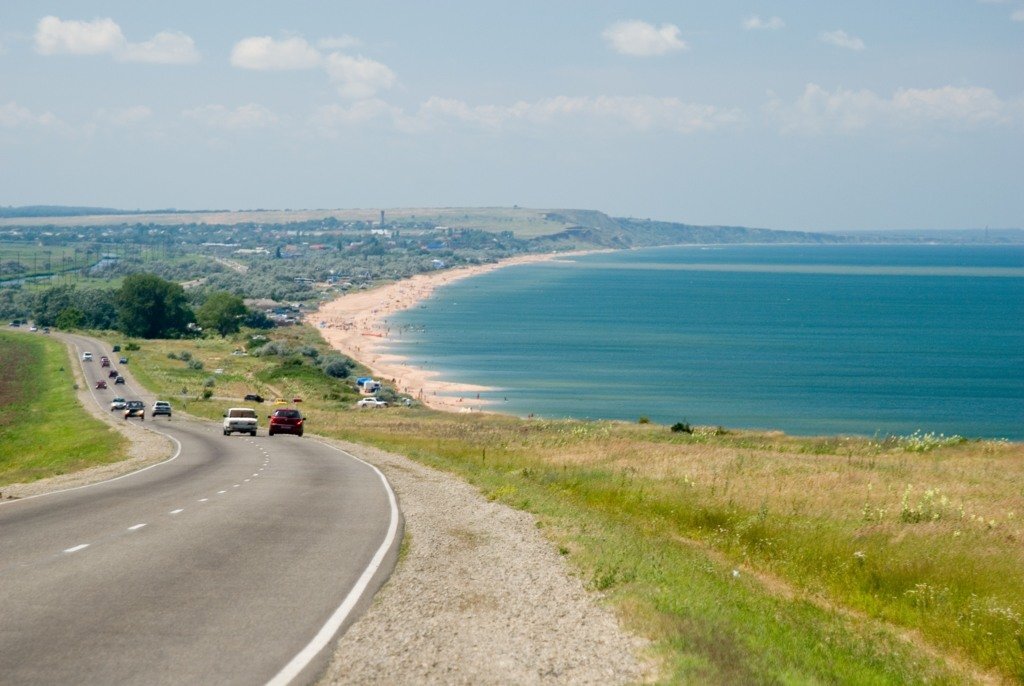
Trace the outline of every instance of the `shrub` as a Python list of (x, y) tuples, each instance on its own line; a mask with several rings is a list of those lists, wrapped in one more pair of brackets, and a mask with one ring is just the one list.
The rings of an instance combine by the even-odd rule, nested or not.
[(178, 360), (179, 358), (177, 354), (172, 351), (167, 353), (167, 358), (173, 360)]
[(136, 343), (132, 342), (128, 342), (124, 347), (124, 351), (136, 351), (140, 350), (140, 346)]
[(252, 354), (256, 356), (277, 355), (288, 355), (292, 354), (292, 351), (285, 342), (271, 341), (254, 350)]
[(314, 360), (318, 358), (320, 353), (315, 347), (309, 346), (303, 346), (299, 349), (299, 353), (303, 356), (313, 358)]
[(335, 355), (321, 359), (321, 369), (325, 374), (334, 378), (347, 378), (350, 374), (353, 363), (348, 358)]
[(692, 434), (693, 430), (690, 424), (685, 421), (674, 423), (670, 428), (670, 430), (675, 433), (683, 433)]
[(195, 370), (203, 370), (203, 363), (196, 359), (190, 359), (188, 362), (188, 368)]
[(651, 420), (646, 416), (640, 416), (638, 420), (638, 424), (649, 424)]
[(207, 377), (204, 381), (203, 383), (204, 387), (209, 388), (214, 386), (215, 384), (215, 379), (212, 377)]
[(209, 399), (212, 397), (213, 393), (212, 389), (208, 388), (205, 388), (202, 393), (202, 398), (205, 399)]
[(178, 359), (188, 362), (192, 359), (192, 355), (190, 351), (183, 351), (178, 355)]

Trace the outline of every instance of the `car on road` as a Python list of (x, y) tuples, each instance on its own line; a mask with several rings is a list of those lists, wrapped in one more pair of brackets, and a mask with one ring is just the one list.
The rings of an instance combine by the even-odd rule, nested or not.
[(99, 390), (107, 389), (108, 388), (106, 380), (98, 380), (97, 382), (96, 380), (95, 388)]
[(111, 411), (119, 410), (123, 410), (126, 408), (127, 404), (126, 400), (122, 397), (118, 396), (112, 399), (110, 406)]
[(108, 373), (108, 378), (115, 378), (119, 376), (118, 370), (111, 368), (109, 372)]
[(120, 375), (116, 375), (114, 383), (117, 384), (124, 384), (126, 383), (124, 377)]
[(91, 352), (87, 351), (86, 351), (82, 353), (82, 361), (90, 362), (93, 360), (93, 356)]
[(169, 419), (172, 415), (172, 409), (170, 403), (167, 401), (156, 400), (154, 403), (151, 410), (151, 417), (162, 416), (167, 416)]
[(368, 397), (360, 400), (356, 403), (356, 407), (363, 408), (369, 407), (372, 408), (384, 408), (388, 407), (388, 403), (385, 401), (375, 397)]
[(251, 408), (229, 408), (224, 414), (223, 427), (223, 432), (225, 436), (235, 432), (242, 433), (249, 433), (252, 437), (257, 435), (258, 421), (256, 411)]
[(269, 420), (268, 433), (270, 437), (276, 434), (289, 433), (302, 437), (304, 431), (304, 427), (305, 419), (297, 409), (288, 408), (275, 409), (272, 414), (267, 416)]
[(260, 394), (254, 394), (250, 393), (245, 395), (243, 399), (245, 401), (249, 401), (254, 402), (261, 403), (265, 400)]
[(128, 400), (124, 412), (124, 417), (126, 420), (131, 417), (137, 417), (144, 421), (145, 415), (145, 404), (140, 400)]
[(100, 359), (101, 367), (110, 367), (111, 365), (109, 358), (103, 355)]

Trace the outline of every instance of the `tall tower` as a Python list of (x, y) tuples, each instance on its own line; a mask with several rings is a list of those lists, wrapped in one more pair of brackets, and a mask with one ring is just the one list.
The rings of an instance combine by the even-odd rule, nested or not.
[(385, 225), (385, 211), (381, 209), (380, 214), (380, 228), (383, 229)]

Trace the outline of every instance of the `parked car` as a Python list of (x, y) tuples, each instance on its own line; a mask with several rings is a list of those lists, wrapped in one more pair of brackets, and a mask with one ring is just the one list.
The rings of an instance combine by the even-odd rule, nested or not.
[(116, 375), (114, 383), (117, 384), (124, 384), (126, 383), (124, 377), (120, 375)]
[(50, 334), (50, 327), (46, 326), (48, 327), (43, 327), (42, 331), (43, 331), (44, 334)]
[(93, 356), (91, 352), (87, 351), (86, 351), (82, 353), (82, 361), (84, 361), (89, 362), (93, 360)]
[(270, 415), (268, 415), (269, 423), (268, 432), (269, 436), (282, 433), (290, 433), (301, 437), (304, 432), (304, 427), (305, 419), (297, 409), (286, 408), (284, 409), (277, 409)]
[(294, 403), (298, 403), (302, 402), (302, 398), (298, 396), (296, 396), (292, 398), (292, 402)]
[(112, 352), (120, 352), (121, 348), (121, 346), (119, 345), (113, 345), (112, 348)]
[(112, 399), (110, 406), (110, 411), (120, 410), (124, 410), (127, 404), (125, 398), (118, 396)]
[(38, 328), (34, 325), (32, 326), (30, 326), (29, 330), (30, 332), (34, 332), (38, 331)]
[(260, 394), (254, 394), (250, 393), (245, 395), (243, 399), (245, 401), (249, 401), (254, 402), (261, 403), (265, 400)]
[(172, 409), (170, 403), (166, 401), (157, 400), (154, 403), (151, 410), (151, 416), (154, 417), (162, 415), (170, 418), (172, 415)]
[(95, 388), (100, 390), (104, 390), (108, 388), (107, 384), (107, 380), (100, 380), (96, 381)]
[(368, 407), (373, 408), (385, 408), (389, 406), (387, 402), (375, 397), (368, 397), (360, 400), (356, 403), (357, 407), (362, 408)]
[(289, 403), (283, 398), (275, 398), (273, 402), (274, 405), (286, 405)]
[(128, 364), (128, 358), (122, 355), (119, 359), (119, 363), (122, 364)]
[(131, 417), (137, 417), (144, 422), (145, 414), (145, 406), (142, 400), (128, 400), (124, 412), (124, 417), (126, 420)]
[(258, 423), (257, 415), (254, 409), (248, 408), (231, 408), (224, 414), (223, 427), (223, 432), (225, 436), (229, 435), (234, 432), (244, 433), (248, 433), (252, 436), (256, 436)]
[(112, 368), (108, 373), (108, 378), (115, 378), (119, 376), (119, 374), (117, 370)]

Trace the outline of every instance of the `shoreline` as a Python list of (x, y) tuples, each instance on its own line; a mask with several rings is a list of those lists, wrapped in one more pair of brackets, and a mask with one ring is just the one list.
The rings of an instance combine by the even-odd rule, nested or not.
[(521, 255), (491, 263), (425, 273), (372, 289), (347, 294), (321, 305), (318, 310), (307, 315), (304, 321), (318, 330), (331, 347), (366, 366), (376, 379), (392, 384), (398, 392), (407, 394), (431, 408), (451, 412), (472, 412), (489, 411), (490, 401), (479, 397), (480, 393), (496, 390), (490, 387), (445, 381), (440, 373), (415, 366), (405, 357), (388, 353), (383, 348), (396, 340), (390, 336), (391, 329), (388, 318), (396, 313), (411, 309), (430, 297), (437, 289), (462, 280), (519, 264), (530, 264), (580, 256), (609, 250), (582, 250), (565, 252)]

